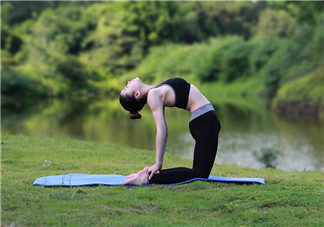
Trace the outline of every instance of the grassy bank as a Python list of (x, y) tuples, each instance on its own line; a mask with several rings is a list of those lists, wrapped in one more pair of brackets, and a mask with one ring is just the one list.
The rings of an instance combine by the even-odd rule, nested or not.
[(324, 88), (323, 90), (324, 73), (323, 75), (324, 66), (319, 68), (313, 72), (305, 76), (285, 84), (280, 88), (277, 95), (273, 101), (272, 108), (276, 111), (280, 113), (294, 115), (318, 116), (322, 120), (324, 120)]
[[(314, 226), (320, 226), (323, 222), (323, 173), (317, 172), (285, 172), (272, 169), (258, 170), (234, 166), (216, 165), (212, 171), (212, 175), (243, 177), (264, 177), (267, 185), (246, 185), (200, 182), (177, 186), (142, 187), (136, 188), (112, 187), (48, 188), (32, 186), (32, 182), (36, 178), (48, 175), (71, 173), (113, 174), (126, 174), (137, 171), (146, 165), (152, 164), (154, 159), (154, 151), (125, 148), (112, 144), (98, 143), (65, 139), (65, 140), (34, 138), (19, 136), (2, 135), (1, 180), (1, 217), (3, 226), (8, 226), (13, 223), (19, 226), (49, 225), (88, 226), (98, 225), (137, 226), (168, 226), (172, 225), (181, 226), (235, 226), (239, 225), (252, 226), (301, 226), (305, 225)], [(165, 168), (173, 166), (192, 166), (190, 161), (174, 156), (166, 154), (165, 161)]]

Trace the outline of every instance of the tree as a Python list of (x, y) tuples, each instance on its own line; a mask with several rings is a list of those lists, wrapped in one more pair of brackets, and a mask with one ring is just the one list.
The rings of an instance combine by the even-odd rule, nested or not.
[(288, 38), (293, 36), (296, 29), (295, 21), (294, 20), (286, 11), (282, 10), (267, 9), (261, 13), (259, 22), (258, 23), (255, 30), (255, 38), (259, 40), (265, 40), (271, 38)]

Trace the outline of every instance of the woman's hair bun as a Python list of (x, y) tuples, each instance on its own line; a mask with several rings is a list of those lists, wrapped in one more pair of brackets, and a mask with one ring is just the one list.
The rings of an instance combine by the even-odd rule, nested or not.
[(139, 112), (135, 111), (131, 111), (130, 114), (130, 118), (134, 120), (135, 119), (140, 119), (142, 117), (140, 113), (139, 115)]

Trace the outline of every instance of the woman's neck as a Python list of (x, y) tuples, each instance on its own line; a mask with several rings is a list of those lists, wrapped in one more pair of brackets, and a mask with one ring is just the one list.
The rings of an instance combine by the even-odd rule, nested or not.
[(153, 88), (154, 88), (154, 86), (148, 85), (143, 84), (143, 86), (141, 90), (142, 90), (142, 92), (143, 96), (147, 97), (149, 91)]

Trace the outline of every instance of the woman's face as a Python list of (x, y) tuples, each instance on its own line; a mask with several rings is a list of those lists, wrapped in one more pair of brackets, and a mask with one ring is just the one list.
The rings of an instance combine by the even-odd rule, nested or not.
[(141, 80), (137, 77), (135, 79), (128, 81), (127, 86), (122, 90), (120, 94), (123, 95), (134, 94), (135, 92), (140, 90), (142, 84)]

